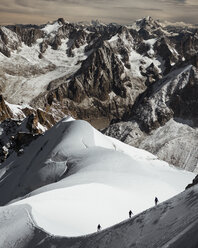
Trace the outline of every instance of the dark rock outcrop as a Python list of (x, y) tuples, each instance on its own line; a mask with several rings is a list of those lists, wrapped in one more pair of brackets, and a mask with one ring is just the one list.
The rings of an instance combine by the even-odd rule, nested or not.
[(35, 28), (28, 28), (21, 26), (17, 26), (17, 25), (13, 27), (13, 31), (20, 37), (22, 42), (23, 42), (27, 45), (30, 46), (35, 43), (37, 39), (44, 38), (44, 33), (41, 29)]
[(193, 180), (191, 184), (187, 185), (186, 189), (188, 189), (198, 184), (198, 174)]
[(1, 122), (6, 119), (12, 118), (13, 116), (13, 115), (10, 109), (6, 104), (2, 95), (0, 95), (0, 122)]
[(195, 67), (190, 66), (184, 68), (180, 70), (176, 70), (149, 87), (137, 100), (133, 107), (132, 116), (135, 120), (139, 122), (142, 129), (148, 132), (159, 127), (164, 125), (166, 122), (172, 118), (178, 118), (186, 120), (192, 120), (194, 126), (198, 126), (197, 117), (197, 101), (196, 97), (197, 87), (197, 79), (198, 73)]
[(48, 43), (46, 41), (42, 41), (44, 42), (40, 43), (40, 51), (41, 53), (45, 53), (45, 51), (46, 51), (48, 47)]
[(54, 116), (40, 109), (35, 109), (26, 107), (24, 108), (20, 107), (20, 112), (19, 109), (16, 113), (16, 105), (12, 105), (7, 103), (1, 95), (0, 98), (0, 127), (1, 131), (0, 138), (0, 163), (4, 161), (9, 157), (11, 153), (16, 152), (18, 155), (23, 150), (24, 146), (28, 145), (46, 130), (52, 127), (57, 121)]

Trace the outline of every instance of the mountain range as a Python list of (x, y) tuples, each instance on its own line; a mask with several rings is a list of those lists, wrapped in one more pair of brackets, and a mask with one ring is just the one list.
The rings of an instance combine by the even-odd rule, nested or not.
[[(180, 26), (166, 25), (149, 17), (136, 21), (133, 25), (125, 26), (112, 23), (107, 25), (96, 21), (90, 24), (84, 23), (79, 24), (66, 22), (63, 18), (48, 24), (38, 26), (34, 25), (0, 26), (0, 87), (3, 101), (5, 100), (10, 103), (22, 105), (23, 113), (27, 116), (34, 114), (35, 123), (39, 119), (46, 128), (50, 127), (66, 115), (70, 115), (77, 119), (87, 120), (95, 127), (101, 129), (108, 128), (105, 133), (137, 147), (144, 148), (170, 163), (191, 171), (196, 171), (197, 163), (197, 97), (198, 35), (197, 26)], [(170, 135), (156, 143), (152, 140), (160, 134), (168, 131)], [(1, 121), (14, 116), (5, 108), (0, 117)]]

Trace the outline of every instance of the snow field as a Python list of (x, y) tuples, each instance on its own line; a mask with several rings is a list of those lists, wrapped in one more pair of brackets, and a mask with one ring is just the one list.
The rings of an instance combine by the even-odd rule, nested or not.
[[(33, 217), (37, 224), (48, 232), (56, 235), (67, 236), (77, 236), (84, 235), (95, 232), (98, 224), (100, 223), (103, 229), (122, 221), (128, 218), (128, 211), (131, 209), (135, 215), (150, 207), (154, 206), (154, 199), (156, 195), (161, 202), (183, 191), (186, 186), (194, 177), (193, 173), (175, 169), (146, 151), (131, 147), (121, 142), (103, 135), (86, 122), (82, 121), (73, 121), (63, 120), (48, 132), (38, 141), (37, 148), (43, 139), (48, 140), (48, 144), (43, 149), (43, 156), (41, 151), (41, 153), (25, 176), (26, 182), (30, 181), (37, 186), (39, 179), (45, 185), (36, 189), (29, 194), (23, 199), (19, 199), (11, 204), (27, 204), (31, 206)], [(47, 177), (51, 176), (55, 173), (63, 179), (55, 183), (48, 184)], [(48, 175), (46, 178), (46, 171)]]

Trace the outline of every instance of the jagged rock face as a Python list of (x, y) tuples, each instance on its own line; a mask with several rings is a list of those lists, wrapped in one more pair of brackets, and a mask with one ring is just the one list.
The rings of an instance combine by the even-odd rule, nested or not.
[(157, 34), (158, 36), (161, 32), (162, 35), (163, 31), (161, 29), (161, 25), (156, 21), (152, 19), (152, 18), (148, 16), (149, 17), (144, 18), (140, 20), (136, 21), (135, 25), (135, 29), (139, 31), (138, 32), (143, 38), (143, 39), (147, 40), (156, 36)]
[(144, 140), (146, 136), (140, 128), (138, 124), (136, 122), (132, 121), (128, 121), (124, 122), (120, 122), (112, 124), (108, 127), (102, 130), (103, 134), (104, 133), (108, 136), (110, 136), (119, 140), (127, 144), (134, 146), (139, 147), (142, 140)]
[(27, 146), (34, 140), (39, 136), (38, 130), (35, 132), (28, 128), (28, 119), (20, 120), (7, 119), (0, 124), (1, 135), (0, 136), (0, 145), (1, 143), (0, 150), (0, 163), (4, 162), (13, 152), (17, 154), (16, 155), (20, 156), (23, 152), (24, 147)]
[(1, 122), (6, 119), (9, 118), (13, 117), (12, 116), (12, 114), (8, 106), (6, 105), (2, 95), (0, 95), (0, 122)]
[[(43, 98), (42, 102), (54, 109), (57, 109), (57, 102), (60, 102), (63, 113), (71, 114), (75, 117), (85, 119), (90, 121), (94, 119), (106, 118), (109, 122), (112, 118), (121, 119), (126, 115), (138, 94), (145, 89), (144, 79), (135, 80), (138, 82), (131, 83), (131, 77), (126, 71), (126, 66), (130, 68), (128, 52), (131, 49), (130, 44), (132, 45), (133, 41), (132, 37), (126, 28), (119, 28), (118, 35), (115, 39), (119, 46), (107, 41), (102, 42), (100, 37), (98, 38), (99, 48), (94, 50), (91, 45), (86, 48), (87, 52), (92, 51), (89, 57), (82, 62), (81, 67), (68, 81), (66, 86), (67, 78), (62, 78), (58, 87), (53, 85), (58, 85), (56, 80), (55, 82), (51, 82), (48, 88), (49, 92), (33, 100), (32, 104), (37, 105), (41, 100)], [(129, 43), (123, 49), (121, 45), (125, 46), (122, 37)], [(131, 91), (130, 98), (127, 94), (127, 91)], [(121, 58), (121, 61), (116, 54), (117, 52)]]
[(27, 29), (23, 29), (19, 27), (15, 27), (17, 28), (14, 30), (16, 33), (17, 34), (21, 37), (22, 43), (23, 41), (26, 45), (31, 46), (34, 42), (35, 44), (36, 40), (44, 37), (44, 32), (43, 32), (39, 29), (33, 29), (35, 28)]
[(187, 66), (182, 69), (176, 70), (170, 73), (165, 77), (149, 87), (137, 100), (133, 108), (132, 115), (140, 124), (143, 129), (148, 132), (159, 127), (165, 123), (172, 118), (179, 118), (185, 120), (191, 120), (194, 126), (197, 126), (197, 111), (193, 108), (196, 108), (197, 104), (196, 93), (198, 72), (197, 69), (191, 66)]
[(55, 124), (57, 120), (50, 114), (39, 109), (36, 110), (30, 107), (26, 106), (24, 108), (18, 105), (13, 105), (6, 102), (2, 96), (0, 96), (0, 116), (1, 120), (0, 127), (0, 163), (4, 161), (11, 153), (16, 152), (19, 156), (24, 147), (28, 145), (41, 134), (51, 127)]
[(15, 33), (8, 29), (4, 27), (0, 27), (0, 52), (7, 57), (9, 57), (11, 56), (11, 52), (12, 50), (16, 50), (21, 44), (21, 39)]
[(170, 107), (171, 107), (174, 113), (174, 117), (179, 118), (186, 120), (192, 120), (194, 126), (198, 126), (198, 111), (197, 113), (198, 106), (198, 102), (197, 98), (198, 92), (198, 73), (196, 69), (194, 69), (190, 71), (188, 82), (188, 83), (185, 87), (179, 90), (179, 92), (175, 92), (172, 96), (170, 103)]
[(196, 52), (198, 48), (198, 32), (197, 30), (193, 30), (190, 32), (186, 32), (184, 31), (178, 34), (177, 36), (173, 37), (172, 38), (176, 44), (176, 48), (177, 50), (180, 54), (185, 56), (186, 54), (186, 52), (191, 55), (196, 53)]
[(155, 49), (164, 62), (165, 71), (168, 72), (171, 70), (171, 66), (179, 61), (179, 56), (176, 50), (171, 45), (171, 41), (170, 43), (169, 39), (162, 37), (164, 38), (159, 39), (155, 44)]
[[(126, 98), (126, 88), (124, 87), (124, 83), (130, 82), (130, 78), (125, 74), (125, 69), (120, 60), (115, 56), (114, 51), (108, 44), (105, 44), (95, 52), (90, 55), (87, 60), (84, 61), (80, 69), (75, 76), (71, 81), (68, 88), (69, 92), (69, 98), (77, 102), (81, 102), (86, 97), (95, 97), (102, 101), (105, 101), (109, 99), (109, 93), (113, 91), (116, 95), (121, 97)], [(121, 79), (120, 75), (124, 75)]]

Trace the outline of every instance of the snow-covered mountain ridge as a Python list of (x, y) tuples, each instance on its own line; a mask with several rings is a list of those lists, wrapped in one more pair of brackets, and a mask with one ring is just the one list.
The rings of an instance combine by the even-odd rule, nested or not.
[[(1, 226), (1, 233), (3, 233), (3, 238), (1, 238), (1, 246), (10, 248), (13, 247), (19, 248), (24, 247), (37, 247), (41, 248), (53, 246), (58, 247), (78, 248), (83, 247), (115, 248), (126, 247), (124, 248), (135, 247), (157, 247), (170, 247), (175, 248), (184, 247), (193, 248), (197, 247), (198, 242), (196, 232), (197, 234), (197, 193), (198, 187), (196, 186), (161, 204), (156, 208), (152, 208), (138, 215), (119, 224), (100, 232), (85, 236), (74, 238), (63, 237), (51, 235), (36, 225), (36, 224), (32, 217), (31, 208), (27, 205), (8, 206), (0, 209), (0, 222), (6, 224)], [(12, 223), (18, 223), (14, 233), (13, 231), (14, 227)]]
[(117, 123), (112, 125), (106, 130), (106, 134), (118, 138), (124, 142), (147, 150), (153, 153), (163, 160), (180, 167), (197, 173), (198, 169), (197, 168), (198, 161), (197, 152), (198, 118), (197, 111), (198, 103), (197, 99), (198, 73), (196, 69), (190, 65), (170, 72), (167, 76), (157, 82), (150, 87), (138, 98), (131, 111), (131, 117), (128, 122)]
[[(171, 167), (165, 162), (159, 160), (149, 152), (129, 146), (115, 139), (103, 135), (85, 121), (76, 121), (66, 118), (32, 142), (18, 159), (13, 153), (0, 168), (0, 220), (0, 247), (44, 247), (52, 245), (59, 247), (95, 247), (96, 243), (100, 247), (131, 247), (132, 243), (137, 242), (137, 247), (143, 247), (145, 240), (150, 247), (155, 247), (156, 243), (163, 244), (172, 241), (174, 228), (174, 238), (196, 221), (196, 190), (190, 189), (160, 205), (140, 214), (139, 213), (153, 206), (156, 194), (161, 202), (184, 190), (185, 186), (194, 178), (194, 174)], [(71, 239), (66, 237), (86, 235), (94, 232), (99, 222), (106, 229), (100, 233)], [(135, 217), (129, 221), (125, 221), (128, 217), (129, 208), (133, 210)], [(158, 236), (152, 237), (151, 227), (158, 229)], [(191, 209), (190, 215), (186, 214), (185, 208)], [(175, 218), (179, 212), (181, 217), (175, 222)], [(166, 231), (166, 236), (161, 234)], [(123, 222), (112, 227), (119, 222)], [(166, 227), (170, 225), (172, 229)]]

